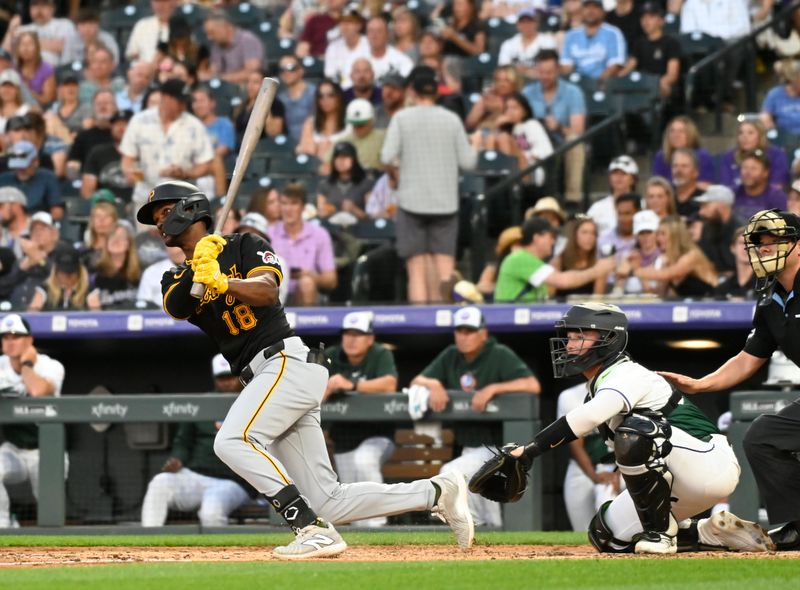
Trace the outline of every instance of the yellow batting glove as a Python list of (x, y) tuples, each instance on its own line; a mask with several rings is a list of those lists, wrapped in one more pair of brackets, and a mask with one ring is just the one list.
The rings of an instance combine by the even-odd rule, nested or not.
[(205, 236), (197, 242), (193, 255), (193, 260), (208, 258), (212, 259), (216, 259), (222, 251), (227, 242), (222, 236), (216, 235), (208, 235)]
[(198, 261), (195, 258), (194, 269), (194, 277), (192, 281), (203, 284), (217, 293), (222, 294), (228, 291), (228, 279), (220, 270), (219, 264), (216, 260), (208, 259), (202, 259)]

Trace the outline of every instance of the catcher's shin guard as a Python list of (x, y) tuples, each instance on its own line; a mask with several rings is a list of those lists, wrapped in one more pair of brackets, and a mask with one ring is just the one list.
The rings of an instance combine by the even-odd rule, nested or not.
[(614, 537), (613, 533), (606, 523), (604, 517), (606, 511), (611, 502), (609, 501), (604, 503), (590, 522), (588, 530), (588, 537), (590, 542), (598, 552), (605, 553), (633, 553), (635, 545), (634, 541), (623, 541)]
[(637, 511), (640, 521), (645, 532), (666, 532), (670, 525), (672, 474), (667, 470), (665, 458), (672, 448), (669, 439), (671, 432), (671, 426), (661, 417), (653, 418), (631, 413), (615, 431), (614, 443), (616, 461)]

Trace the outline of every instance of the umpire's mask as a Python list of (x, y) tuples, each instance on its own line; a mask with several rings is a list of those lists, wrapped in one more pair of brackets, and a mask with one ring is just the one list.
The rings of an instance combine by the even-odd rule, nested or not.
[[(767, 291), (773, 287), (779, 273), (784, 269), (787, 258), (797, 245), (797, 241), (800, 236), (800, 220), (796, 215), (775, 209), (760, 211), (752, 216), (744, 232), (745, 247), (748, 253), (750, 263), (756, 277), (756, 290), (760, 293)], [(762, 252), (762, 247), (770, 246), (769, 251)], [(768, 241), (763, 239), (768, 236), (772, 239)]]

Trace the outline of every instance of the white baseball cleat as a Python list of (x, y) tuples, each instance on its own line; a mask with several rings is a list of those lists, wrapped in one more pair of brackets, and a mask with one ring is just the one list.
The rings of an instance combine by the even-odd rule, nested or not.
[(700, 520), (697, 526), (699, 541), (702, 545), (724, 548), (735, 551), (762, 552), (775, 550), (775, 546), (766, 531), (756, 523), (741, 519), (728, 511), (720, 511), (709, 518)]
[(677, 553), (677, 539), (678, 525), (674, 518), (670, 513), (668, 530), (663, 532), (653, 531), (648, 531), (641, 533), (634, 547), (634, 552), (641, 554), (660, 554), (664, 555)]
[(330, 557), (338, 555), (346, 550), (347, 545), (340, 535), (330, 523), (325, 523), (325, 527), (315, 523), (300, 529), (292, 542), (285, 546), (276, 547), (273, 551), (273, 555), (279, 559), (296, 560)]
[(442, 490), (436, 506), (430, 511), (436, 516), (451, 527), (460, 548), (464, 550), (468, 549), (472, 546), (474, 539), (474, 522), (469, 508), (465, 476), (455, 470), (435, 476), (430, 480)]

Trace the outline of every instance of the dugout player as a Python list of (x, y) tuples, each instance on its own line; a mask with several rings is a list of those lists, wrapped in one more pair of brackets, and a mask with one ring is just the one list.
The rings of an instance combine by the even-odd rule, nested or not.
[(701, 411), (687, 400), (662, 377), (635, 362), (625, 353), (628, 337), (628, 319), (617, 306), (600, 303), (582, 303), (571, 308), (556, 324), (556, 337), (550, 341), (553, 370), (556, 378), (583, 375), (589, 382), (586, 401), (545, 428), (526, 447), (517, 447), (511, 454), (529, 465), (536, 456), (588, 434), (598, 427), (613, 444), (616, 463), (628, 488), (611, 501), (603, 505), (589, 524), (589, 540), (599, 552), (666, 554), (675, 553), (679, 547), (694, 550), (710, 547), (749, 551), (764, 551), (772, 547), (769, 537), (758, 525), (724, 512), (696, 521), (689, 520), (728, 496), (738, 483), (740, 468), (732, 449), (725, 438)]
[[(745, 231), (745, 245), (756, 279), (756, 290), (760, 295), (753, 321), (753, 328), (742, 350), (715, 371), (699, 379), (668, 372), (660, 373), (688, 394), (728, 389), (751, 377), (770, 359), (773, 352), (779, 348), (794, 363), (800, 365), (800, 261), (800, 250), (796, 247), (800, 234), (800, 218), (793, 214), (774, 209), (761, 211), (751, 217)], [(770, 523), (787, 523), (769, 533), (778, 550), (800, 550), (800, 462), (797, 454), (800, 450), (800, 398), (774, 414), (764, 414), (753, 422), (745, 437), (744, 449), (766, 506)]]
[[(2, 341), (2, 355), (0, 359), (0, 397), (30, 397), (39, 398), (60, 395), (65, 373), (64, 366), (58, 361), (37, 351), (29, 324), (23, 317), (17, 314), (7, 314), (0, 321), (0, 337)], [(40, 453), (38, 447), (38, 426), (34, 424), (4, 424), (2, 428), (2, 442), (0, 446), (0, 528), (12, 527), (14, 523), (11, 519), (9, 497), (4, 485), (21, 483), (29, 480), (33, 494), (38, 498)], [(68, 458), (65, 452), (65, 478), (68, 470)]]
[[(162, 278), (163, 307), (170, 316), (195, 324), (216, 341), (235, 374), (239, 374), (244, 387), (228, 413), (216, 437), (213, 451), (234, 471), (265, 496), (296, 533), (294, 541), (272, 552), (280, 559), (301, 559), (337, 555), (348, 547), (332, 524), (410, 511), (433, 510), (449, 523), (461, 548), (471, 547), (474, 531), (463, 474), (442, 475), (405, 484), (356, 483), (340, 484), (331, 466), (320, 426), (320, 405), (328, 380), (327, 360), (321, 350), (309, 350), (289, 325), (277, 295), (283, 272), (268, 242), (254, 234), (208, 235), (212, 221), (208, 198), (195, 186), (182, 181), (168, 181), (155, 186), (136, 215), (139, 223), (156, 226), (166, 245), (183, 248), (187, 262), (176, 271), (167, 271)], [(201, 299), (192, 298), (190, 291), (194, 280), (207, 288)]]

